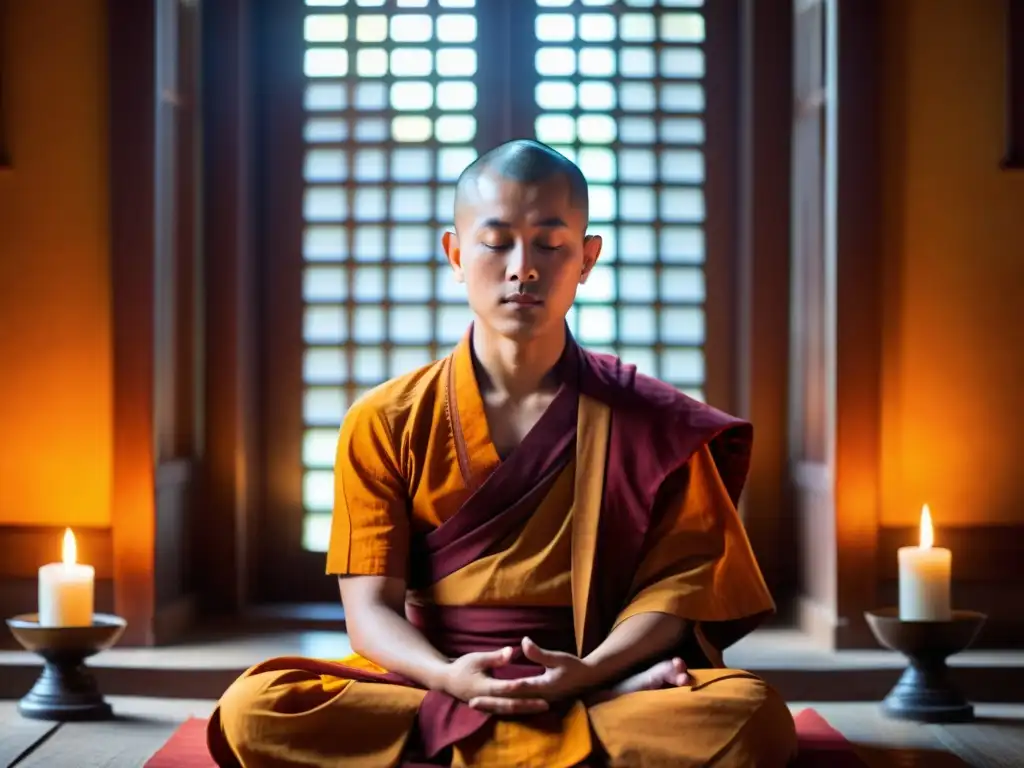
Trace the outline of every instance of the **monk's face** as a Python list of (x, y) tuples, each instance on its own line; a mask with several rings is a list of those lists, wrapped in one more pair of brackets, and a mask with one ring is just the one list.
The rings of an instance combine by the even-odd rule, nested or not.
[(457, 280), (466, 284), (469, 303), (477, 318), (500, 334), (512, 338), (528, 338), (561, 329), (579, 286), (585, 281), (600, 254), (601, 238), (585, 235), (585, 212), (573, 205), (568, 181), (559, 174), (537, 183), (522, 183), (485, 171), (462, 199), (455, 213), (456, 235), (445, 234), (444, 246)]

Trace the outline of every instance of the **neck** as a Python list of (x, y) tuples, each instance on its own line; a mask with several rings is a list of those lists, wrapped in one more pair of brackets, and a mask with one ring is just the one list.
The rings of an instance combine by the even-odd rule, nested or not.
[(472, 334), (472, 347), (475, 358), (487, 381), (480, 383), (495, 392), (513, 399), (519, 399), (543, 390), (557, 387), (553, 369), (563, 353), (567, 342), (567, 334), (564, 324), (559, 324), (553, 331), (525, 340), (511, 339), (496, 333), (481, 323), (475, 323)]

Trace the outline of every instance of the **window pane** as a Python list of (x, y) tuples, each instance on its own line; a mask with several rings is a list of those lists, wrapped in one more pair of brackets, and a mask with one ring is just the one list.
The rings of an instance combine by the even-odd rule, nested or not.
[(305, 40), (309, 42), (342, 42), (348, 39), (348, 18), (341, 14), (311, 14), (305, 18)]
[(307, 265), (303, 275), (303, 464), (304, 470), (303, 503), (307, 514), (304, 547), (325, 551), (333, 491), (332, 468), (338, 429), (347, 409), (360, 394), (388, 379), (423, 366), (447, 353), (465, 332), (471, 318), (463, 290), (443, 264), (440, 236), (452, 217), (455, 179), (476, 156), (478, 85), (477, 20), (474, 0), (309, 0), (302, 33), (307, 45), (304, 55), (305, 152), (299, 174), (304, 187), (302, 257)]
[(704, 278), (705, 160), (704, 149), (705, 69), (703, 0), (537, 0), (534, 100), (539, 112), (534, 128), (536, 136), (579, 164), (590, 185), (590, 231), (603, 237), (601, 261), (578, 291), (577, 305), (569, 317), (570, 327), (580, 340), (597, 350), (605, 349), (693, 395), (704, 392), (705, 291)]
[[(436, 360), (460, 339), (471, 319), (463, 285), (455, 282), (441, 250), (441, 235), (451, 224), (455, 179), (476, 156), (476, 143), (491, 144), (477, 73), (481, 66), (477, 1), (468, 0), (306, 0), (302, 136), (306, 144), (298, 179), (303, 183), (303, 319), (304, 436), (302, 446), (307, 548), (325, 549), (333, 485), (329, 484), (337, 426), (356, 397), (385, 380)], [(590, 184), (590, 230), (603, 238), (602, 259), (582, 286), (568, 321), (576, 336), (592, 349), (609, 351), (696, 396), (704, 393), (705, 285), (705, 79), (707, 68), (703, 0), (534, 0), (535, 71), (536, 136), (579, 164)]]
[(310, 77), (338, 77), (345, 76), (348, 71), (348, 53), (345, 49), (337, 48), (315, 48), (306, 51), (305, 62), (305, 74)]

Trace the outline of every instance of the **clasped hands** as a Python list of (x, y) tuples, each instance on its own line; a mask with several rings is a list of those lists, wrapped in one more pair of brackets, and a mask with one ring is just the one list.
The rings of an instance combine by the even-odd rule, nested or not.
[(527, 637), (520, 646), (526, 659), (545, 668), (541, 674), (524, 678), (503, 680), (492, 677), (488, 671), (510, 663), (515, 649), (508, 647), (495, 651), (465, 654), (451, 662), (442, 683), (442, 690), (479, 710), (495, 714), (510, 715), (536, 714), (548, 710), (551, 703), (573, 697), (586, 697), (587, 703), (595, 703), (633, 692), (688, 684), (686, 668), (681, 659), (675, 658), (655, 664), (646, 670), (621, 680), (610, 679), (606, 671), (599, 665), (571, 654), (543, 649)]

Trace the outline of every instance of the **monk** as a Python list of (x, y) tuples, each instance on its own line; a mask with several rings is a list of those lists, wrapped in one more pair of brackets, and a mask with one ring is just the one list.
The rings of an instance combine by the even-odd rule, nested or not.
[(456, 280), (464, 283), (475, 319), (455, 351), (432, 364), (383, 384), (354, 403), (341, 424), (335, 467), (335, 503), (326, 571), (338, 577), (353, 654), (339, 660), (275, 658), (251, 668), (224, 693), (209, 723), (208, 748), (220, 766), (539, 766), (785, 766), (796, 754), (795, 726), (784, 700), (760, 678), (723, 664), (722, 652), (775, 610), (735, 508), (749, 468), (752, 425), (709, 407), (607, 355), (581, 349), (567, 328), (566, 315), (599, 258), (602, 239), (588, 233), (588, 187), (580, 170), (558, 152), (533, 141), (514, 141), (484, 154), (462, 174), (456, 193), (455, 228), (442, 243)]

